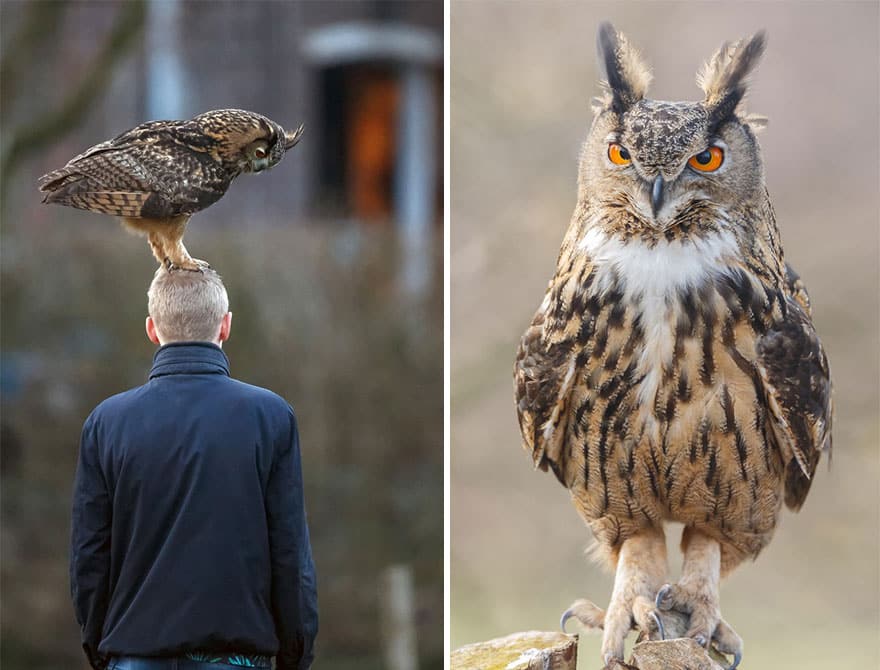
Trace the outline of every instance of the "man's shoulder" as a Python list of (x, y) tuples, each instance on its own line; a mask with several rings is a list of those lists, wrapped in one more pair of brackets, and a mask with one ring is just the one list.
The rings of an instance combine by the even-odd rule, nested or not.
[[(231, 377), (216, 375), (211, 381), (215, 392), (202, 396), (203, 401), (209, 398), (216, 400), (223, 395), (228, 399), (230, 396), (277, 416), (293, 415), (293, 409), (285, 399), (271, 390), (244, 382)], [(86, 423), (99, 421), (128, 414), (133, 408), (153, 406), (157, 403), (161, 404), (168, 401), (167, 392), (160, 391), (155, 379), (145, 384), (110, 396), (98, 404), (88, 418)]]
[(92, 412), (89, 419), (101, 418), (101, 416), (114, 414), (138, 402), (142, 396), (147, 385), (145, 384), (110, 396), (99, 403)]
[(283, 397), (272, 391), (263, 387), (253, 385), (231, 377), (226, 378), (234, 391), (251, 400), (256, 403), (264, 404), (266, 407), (278, 409), (279, 411), (292, 412), (290, 404)]

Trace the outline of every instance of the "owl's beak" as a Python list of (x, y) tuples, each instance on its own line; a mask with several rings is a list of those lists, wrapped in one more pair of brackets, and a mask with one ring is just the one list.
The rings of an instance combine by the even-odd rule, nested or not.
[(652, 212), (656, 220), (658, 213), (662, 207), (665, 193), (664, 188), (665, 184), (662, 175), (658, 175), (653, 182), (652, 187), (651, 200)]

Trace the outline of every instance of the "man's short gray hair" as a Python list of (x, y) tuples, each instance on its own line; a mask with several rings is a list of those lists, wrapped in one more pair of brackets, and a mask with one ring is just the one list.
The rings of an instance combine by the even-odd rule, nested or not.
[(148, 311), (156, 327), (166, 342), (197, 341), (214, 342), (218, 336), (221, 319), (228, 311), (229, 306), (227, 293), (220, 276), (212, 269), (204, 269), (200, 272), (180, 271), (169, 272), (161, 266), (156, 272), (148, 291)]

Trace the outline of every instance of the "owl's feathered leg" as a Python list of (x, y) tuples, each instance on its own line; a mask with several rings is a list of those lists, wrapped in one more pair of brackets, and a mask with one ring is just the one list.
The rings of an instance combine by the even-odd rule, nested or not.
[(181, 216), (169, 220), (165, 235), (165, 257), (163, 261), (169, 271), (177, 269), (200, 272), (205, 268), (211, 268), (207, 262), (192, 258), (181, 241), (190, 216)]
[(602, 658), (607, 667), (614, 661), (623, 661), (625, 638), (634, 625), (650, 636), (658, 632), (659, 620), (655, 613), (654, 597), (659, 587), (666, 580), (667, 566), (665, 537), (662, 530), (655, 528), (646, 530), (624, 541), (620, 548), (617, 560), (614, 586), (608, 609), (604, 612), (587, 601), (579, 601), (568, 610), (584, 624), (603, 628)]
[(150, 231), (147, 236), (150, 247), (153, 254), (156, 259), (160, 264), (164, 265), (166, 261), (167, 257), (164, 246), (164, 238)]
[(179, 269), (191, 271), (200, 271), (211, 266), (206, 262), (191, 257), (182, 242), (182, 238), (190, 215), (182, 215), (167, 219), (156, 219), (127, 217), (123, 218), (123, 223), (129, 228), (139, 233), (146, 234), (154, 256), (160, 264), (165, 266), (169, 271)]
[(705, 648), (713, 641), (718, 651), (736, 657), (729, 670), (733, 670), (738, 665), (742, 655), (743, 646), (741, 638), (728, 624), (721, 619), (719, 590), (721, 573), (721, 547), (718, 541), (693, 528), (686, 528), (682, 538), (684, 557), (681, 579), (675, 584), (667, 584), (657, 593), (656, 602), (658, 609), (679, 611), (690, 615), (690, 626), (685, 635), (694, 639)]
[(190, 256), (182, 242), (178, 241), (170, 247), (165, 246), (166, 252), (164, 264), (169, 271), (180, 270), (199, 272), (211, 268), (210, 264), (203, 260), (195, 259)]

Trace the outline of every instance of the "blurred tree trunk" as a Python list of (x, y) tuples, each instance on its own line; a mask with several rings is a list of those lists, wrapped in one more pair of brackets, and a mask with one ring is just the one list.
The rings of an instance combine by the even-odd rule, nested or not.
[(32, 60), (32, 54), (36, 52), (46, 43), (56, 36), (61, 25), (61, 20), (69, 4), (69, 0), (59, 0), (55, 2), (34, 2), (28, 5), (28, 11), (19, 30), (7, 42), (0, 58), (0, 97), (6, 106), (15, 96), (14, 91), (23, 71)]
[(418, 658), (416, 641), (414, 580), (412, 566), (405, 564), (396, 564), (388, 567), (383, 576), (380, 593), (383, 623), (383, 631), (386, 667), (390, 670), (418, 670)]
[(149, 0), (146, 23), (147, 90), (146, 95), (147, 118), (151, 120), (186, 118), (189, 114), (185, 107), (185, 92), (187, 77), (180, 46), (184, 42), (181, 0)]
[[(49, 110), (34, 120), (10, 131), (0, 163), (0, 172), (3, 176), (0, 197), (4, 201), (13, 174), (27, 157), (38, 152), (76, 128), (84, 119), (93, 101), (99, 98), (110, 82), (115, 68), (133, 45), (143, 28), (145, 16), (145, 0), (132, 0), (121, 5), (115, 25), (94, 62), (78, 85), (69, 93), (57, 109)], [(46, 17), (56, 14), (47, 24), (58, 26), (58, 19), (66, 6), (62, 3), (35, 3), (32, 15), (26, 20), (21, 33), (12, 40), (13, 44), (20, 44), (23, 50), (4, 55), (13, 59), (10, 64), (5, 57), (3, 71), (11, 77), (11, 82), (4, 81), (4, 87), (12, 85), (22, 69), (20, 63), (36, 58), (33, 47), (39, 42), (29, 42), (29, 31), (45, 29)], [(9, 104), (8, 98), (4, 95), (4, 104)]]

